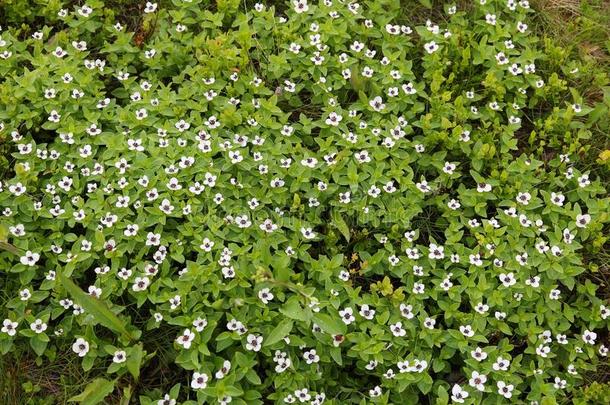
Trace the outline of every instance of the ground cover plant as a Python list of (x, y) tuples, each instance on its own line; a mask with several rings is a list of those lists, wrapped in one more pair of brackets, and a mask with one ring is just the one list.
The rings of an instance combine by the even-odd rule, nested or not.
[[(0, 353), (25, 368), (47, 370), (42, 379), (21, 382), (21, 403), (95, 402), (157, 404), (236, 403), (383, 404), (512, 403), (550, 404), (577, 400), (573, 392), (607, 364), (610, 301), (603, 274), (610, 208), (606, 181), (610, 151), (592, 148), (592, 138), (608, 132), (610, 97), (607, 75), (591, 80), (579, 60), (532, 30), (538, 16), (527, 0), (482, 0), (450, 2), (347, 1), (244, 3), (235, 0), (150, 2), (123, 8), (93, 0), (85, 2), (6, 2), (0, 24), (0, 140), (6, 153), (0, 189), (0, 288), (2, 295)], [(54, 379), (81, 385), (78, 395), (56, 392), (46, 399), (35, 394)], [(585, 398), (607, 398), (607, 390), (590, 386)], [(596, 97), (584, 93), (578, 82), (600, 89)]]

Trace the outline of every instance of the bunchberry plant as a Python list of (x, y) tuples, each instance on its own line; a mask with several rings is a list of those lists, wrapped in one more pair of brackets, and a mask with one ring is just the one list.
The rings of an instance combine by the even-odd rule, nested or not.
[[(155, 356), (168, 355), (183, 379), (137, 399), (142, 404), (208, 403), (413, 404), (425, 401), (439, 404), (554, 403), (570, 393), (607, 353), (609, 306), (586, 275), (590, 265), (583, 254), (584, 245), (603, 245), (610, 204), (602, 183), (579, 166), (578, 140), (587, 137), (591, 107), (567, 82), (580, 74), (576, 65), (554, 69), (529, 27), (533, 12), (527, 0), (476, 0), (446, 4), (435, 20), (418, 21), (396, 0), (340, 1), (288, 1), (274, 6), (234, 1), (173, 0), (170, 4), (144, 3), (141, 26), (133, 33), (99, 0), (54, 3), (45, 7), (46, 26), (2, 26), (0, 45), (0, 140), (11, 144), (12, 172), (0, 182), (0, 285), (9, 297), (1, 310), (0, 351), (31, 350), (44, 361), (52, 361), (58, 350), (68, 347), (84, 369), (108, 367), (95, 389), (111, 393), (115, 382), (140, 376)], [(156, 334), (166, 337), (167, 353), (160, 354), (147, 343)], [(537, 133), (530, 114), (544, 104), (546, 116)], [(528, 152), (525, 139), (546, 140), (543, 153)]]

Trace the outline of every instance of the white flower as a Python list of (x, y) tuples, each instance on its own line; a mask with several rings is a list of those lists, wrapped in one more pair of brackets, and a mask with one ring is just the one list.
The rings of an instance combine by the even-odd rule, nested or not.
[(307, 158), (303, 159), (302, 158), (301, 163), (302, 165), (311, 168), (315, 168), (318, 162), (317, 159), (310, 157)]
[(403, 303), (401, 303), (399, 307), (399, 311), (400, 310), (402, 316), (407, 319), (411, 319), (415, 316), (413, 312), (413, 308), (412, 305), (407, 305)]
[(474, 265), (478, 267), (482, 266), (482, 260), (480, 254), (476, 253), (478, 254), (473, 254), (469, 255), (469, 260), (470, 264)]
[(300, 14), (308, 11), (309, 9), (308, 5), (307, 0), (295, 0), (293, 1), (294, 7), (294, 11), (298, 14)]
[(339, 310), (339, 314), (343, 322), (347, 325), (351, 324), (355, 319), (353, 315), (353, 309), (349, 307), (348, 307), (343, 310)]
[(116, 363), (121, 363), (125, 362), (127, 358), (126, 356), (126, 352), (122, 350), (118, 350), (114, 352), (113, 358), (113, 362)]
[(332, 112), (328, 115), (330, 116), (324, 122), (328, 125), (334, 126), (338, 126), (342, 119), (342, 116), (337, 114), (336, 112)]
[(93, 11), (93, 9), (89, 6), (85, 4), (81, 7), (77, 9), (77, 13), (82, 16), (84, 17), (88, 17)]
[(451, 398), (453, 402), (459, 403), (463, 403), (465, 398), (469, 397), (469, 393), (461, 388), (458, 384), (454, 384), (452, 388), (452, 394)]
[(195, 336), (194, 332), (193, 332), (189, 329), (185, 329), (182, 335), (181, 335), (176, 338), (176, 342), (180, 345), (184, 347), (185, 349), (189, 349), (193, 340), (194, 340)]
[(208, 237), (204, 238), (200, 246), (201, 249), (207, 252), (210, 252), (212, 249), (214, 245), (214, 242), (209, 239), (207, 238)]
[(443, 172), (450, 175), (453, 174), (456, 168), (456, 164), (449, 162), (445, 162), (444, 166), (443, 167)]
[(421, 182), (416, 183), (416, 187), (423, 193), (427, 193), (432, 191), (432, 190), (425, 179), (422, 179)]
[(579, 184), (579, 187), (583, 188), (589, 185), (590, 185), (589, 175), (588, 174), (584, 174), (577, 179), (577, 180)]
[(508, 399), (512, 398), (512, 392), (514, 388), (515, 387), (511, 384), (507, 385), (504, 381), (498, 381), (497, 383), (498, 393)]
[(428, 257), (431, 259), (436, 260), (443, 259), (444, 257), (444, 247), (432, 243), (432, 244), (429, 245), (429, 253)]
[(176, 405), (176, 400), (172, 398), (171, 398), (169, 394), (165, 394), (163, 398), (157, 401), (157, 405)]
[(460, 332), (466, 337), (470, 337), (474, 336), (474, 332), (471, 326), (469, 325), (460, 325), (459, 328)]
[(402, 322), (399, 321), (394, 324), (392, 324), (390, 325), (390, 329), (392, 333), (395, 337), (402, 337), (406, 335), (406, 331), (402, 328)]
[(417, 93), (417, 91), (414, 86), (412, 82), (408, 82), (408, 83), (402, 85), (401, 87), (404, 92), (408, 95), (411, 95)]
[(33, 253), (33, 252), (29, 250), (27, 251), (26, 251), (25, 255), (20, 257), (20, 262), (23, 264), (31, 267), (36, 265), (40, 258), (40, 255), (37, 253)]
[(184, 132), (184, 131), (189, 129), (190, 128), (190, 124), (183, 119), (182, 119), (175, 123), (175, 128), (180, 132)]
[(207, 383), (209, 379), (208, 375), (204, 373), (194, 372), (192, 377), (191, 384), (191, 388), (194, 389), (204, 389), (207, 387)]
[(86, 340), (82, 338), (78, 338), (75, 342), (72, 347), (72, 349), (79, 357), (83, 357), (88, 353), (89, 349), (89, 344)]
[(274, 296), (270, 291), (270, 289), (268, 288), (263, 288), (258, 292), (258, 296), (261, 301), (265, 304), (268, 304), (269, 301), (273, 300)]
[(368, 320), (370, 320), (374, 318), (376, 312), (374, 309), (370, 308), (368, 304), (363, 304), (360, 309), (359, 314), (364, 318)]
[(551, 195), (551, 202), (556, 205), (559, 206), (563, 206), (564, 200), (565, 202), (565, 197), (563, 194), (559, 193), (552, 192)]
[(133, 291), (137, 292), (146, 290), (148, 287), (150, 283), (150, 279), (148, 277), (144, 276), (145, 277), (136, 277), (134, 281), (134, 283), (132, 287)]
[(246, 215), (242, 215), (240, 216), (236, 216), (234, 222), (235, 220), (235, 222), (239, 228), (249, 228), (252, 224), (252, 223)]
[(480, 348), (481, 347), (476, 347), (476, 349), (472, 351), (471, 350), (471, 355), (475, 360), (480, 362), (481, 361), (485, 360), (488, 356), (489, 355)]
[(586, 228), (588, 224), (589, 224), (591, 220), (591, 216), (588, 214), (578, 214), (576, 218), (576, 226), (580, 228)]
[(496, 371), (506, 371), (510, 365), (509, 361), (501, 357), (498, 357), (492, 366), (492, 368)]
[(535, 276), (527, 279), (526, 278), (525, 284), (530, 286), (534, 288), (538, 288), (540, 284), (540, 278), (539, 276)]
[(304, 352), (303, 357), (307, 364), (317, 363), (320, 359), (315, 349), (312, 349), (312, 350)]
[[(553, 386), (554, 386), (555, 389), (563, 389), (567, 386), (567, 382), (559, 377), (555, 377)], [(573, 365), (572, 366), (573, 368)]]
[(198, 318), (195, 319), (192, 324), (196, 331), (198, 332), (202, 332), (207, 325), (207, 319), (198, 317)]
[(432, 318), (428, 317), (424, 320), (424, 327), (425, 327), (431, 330), (434, 329), (436, 322), (436, 320)]
[(548, 353), (549, 354), (551, 350), (549, 346), (541, 345), (540, 345), (536, 347), (536, 354), (541, 357), (544, 358), (548, 357)]
[(176, 296), (172, 297), (169, 299), (170, 307), (173, 310), (179, 307), (181, 303), (181, 299), (180, 295), (174, 295)]
[(233, 267), (234, 266), (226, 266), (221, 269), (224, 279), (225, 278), (231, 279), (235, 277), (235, 271)]
[(374, 398), (378, 397), (382, 395), (382, 391), (379, 385), (378, 385), (371, 389), (369, 391), (369, 395)]
[(376, 96), (376, 97), (369, 101), (369, 105), (376, 111), (380, 111), (384, 109), (385, 109), (386, 106), (383, 102), (382, 98), (380, 96)]
[(583, 332), (582, 339), (585, 343), (593, 345), (595, 342), (597, 338), (597, 334), (598, 333), (587, 330), (586, 330)]
[(469, 385), (474, 388), (481, 392), (485, 390), (485, 384), (487, 380), (487, 376), (485, 375), (480, 374), (476, 371), (471, 372), (471, 377), (469, 381)]
[(94, 297), (99, 298), (100, 297), (102, 293), (102, 289), (93, 285), (92, 285), (88, 287), (88, 291), (89, 295)]
[(434, 40), (430, 42), (424, 44), (424, 48), (430, 55), (439, 49), (439, 47)]
[(126, 229), (124, 231), (124, 235), (128, 237), (131, 237), (136, 235), (139, 229), (139, 226), (136, 224), (129, 224), (131, 225), (127, 225)]
[(516, 199), (518, 203), (520, 203), (524, 205), (528, 205), (530, 200), (531, 200), (531, 196), (530, 193), (527, 192), (523, 193), (520, 192), (517, 197)]
[(414, 363), (412, 367), (411, 366), (409, 371), (413, 371), (416, 372), (421, 373), (427, 368), (428, 364), (426, 360), (422, 360), (416, 359), (415, 358)]
[(10, 193), (16, 196), (19, 196), (26, 192), (27, 188), (22, 183), (18, 182), (8, 187)]
[(549, 294), (549, 298), (553, 300), (557, 300), (560, 298), (561, 292), (560, 290), (556, 289), (552, 289)]
[(425, 291), (425, 285), (422, 283), (417, 282), (415, 283), (414, 283), (412, 291), (415, 294), (423, 294)]
[(44, 332), (47, 328), (47, 324), (45, 323), (40, 319), (36, 319), (35, 321), (30, 324), (30, 329), (34, 331), (35, 333), (39, 334)]
[(9, 336), (13, 336), (16, 334), (17, 330), (18, 323), (14, 322), (9, 319), (4, 319), (3, 321), (3, 325), (0, 331), (9, 335)]
[(146, 246), (159, 246), (160, 244), (161, 234), (156, 234), (152, 232), (149, 232), (147, 235)]
[(516, 282), (513, 272), (507, 274), (503, 273), (499, 274), (499, 278), (502, 283), (504, 287), (510, 287), (517, 283)]
[(600, 305), (600, 315), (603, 320), (605, 320), (609, 318), (610, 316), (610, 308), (609, 308), (604, 305)]
[(303, 227), (300, 231), (305, 239), (312, 239), (316, 237), (316, 235), (312, 228), (310, 227), (307, 228)]
[(155, 3), (147, 2), (145, 7), (144, 10), (145, 13), (152, 13), (156, 11), (157, 7), (157, 3)]
[(225, 377), (227, 375), (231, 368), (231, 362), (227, 360), (226, 359), (223, 363), (222, 367), (216, 372), (215, 376), (217, 379), (221, 379)]
[(310, 400), (311, 398), (311, 396), (307, 388), (302, 388), (304, 389), (297, 390), (296, 389), (294, 393), (297, 399), (302, 403)]
[(246, 348), (247, 350), (256, 352), (260, 351), (263, 338), (262, 336), (258, 336), (253, 334), (249, 334), (247, 337), (246, 342), (247, 340)]

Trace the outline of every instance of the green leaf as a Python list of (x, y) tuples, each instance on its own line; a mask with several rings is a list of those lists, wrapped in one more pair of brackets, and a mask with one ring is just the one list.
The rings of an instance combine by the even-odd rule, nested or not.
[(417, 386), (422, 393), (427, 394), (431, 389), (433, 384), (433, 380), (432, 379), (429, 375), (425, 374), (421, 380), (417, 383)]
[(106, 396), (113, 392), (115, 384), (115, 381), (109, 381), (105, 379), (101, 378), (97, 378), (87, 385), (82, 393), (69, 399), (68, 402), (78, 402), (83, 405), (94, 405), (99, 403), (103, 401)]
[(74, 299), (76, 303), (82, 307), (87, 312), (93, 316), (97, 322), (110, 329), (120, 334), (128, 340), (132, 340), (133, 336), (128, 332), (125, 325), (109, 308), (105, 302), (93, 297), (86, 293), (72, 281), (64, 276), (63, 274), (59, 274), (58, 277), (60, 282)]
[(546, 396), (541, 400), (541, 405), (556, 405), (557, 403), (557, 402), (554, 398)]
[(129, 353), (125, 364), (128, 370), (133, 376), (137, 380), (139, 379), (140, 371), (143, 355), (143, 348), (141, 343), (132, 348), (131, 352)]
[(264, 341), (263, 346), (270, 346), (278, 342), (288, 335), (292, 329), (293, 325), (293, 320), (287, 319), (278, 324), (270, 333)]
[(432, 4), (431, 0), (418, 0), (420, 4), (421, 4), (425, 7), (429, 9), (432, 8)]
[(298, 297), (294, 296), (288, 299), (282, 308), (280, 308), (280, 312), (290, 318), (306, 322), (308, 319), (307, 315), (301, 305), (300, 305)]
[(349, 242), (350, 238), (350, 232), (349, 228), (347, 224), (340, 213), (336, 211), (333, 211), (331, 217), (332, 225), (336, 227), (341, 233), (348, 242)]
[(438, 388), (437, 392), (437, 396), (436, 405), (444, 405), (448, 404), (449, 399), (447, 390), (444, 386), (440, 385)]
[(334, 361), (339, 365), (343, 365), (342, 358), (341, 350), (339, 347), (335, 347), (330, 349), (330, 354)]
[(8, 240), (9, 232), (9, 228), (5, 225), (0, 223), (0, 242), (7, 242)]
[(30, 344), (38, 356), (42, 356), (44, 353), (48, 344), (48, 339), (47, 337), (47, 341), (40, 340), (38, 336), (34, 336), (34, 337), (30, 339)]
[(256, 372), (253, 370), (251, 369), (250, 368), (246, 374), (246, 377), (248, 381), (255, 385), (260, 385), (262, 382), (260, 378)]
[(131, 399), (132, 393), (131, 384), (123, 389), (123, 394), (120, 401), (119, 405), (129, 405)]
[(20, 255), (21, 254), (20, 250), (16, 247), (9, 243), (4, 241), (0, 241), (0, 250), (5, 250), (16, 255)]
[(313, 315), (313, 321), (326, 333), (334, 335), (342, 335), (346, 333), (346, 326), (341, 320), (335, 319), (329, 315), (325, 314), (318, 314)]

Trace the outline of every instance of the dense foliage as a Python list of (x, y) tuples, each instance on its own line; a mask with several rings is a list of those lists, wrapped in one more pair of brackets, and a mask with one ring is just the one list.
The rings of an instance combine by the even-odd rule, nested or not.
[[(279, 8), (256, 4), (246, 9), (239, 1), (175, 1), (165, 7), (147, 2), (139, 27), (132, 33), (98, 0), (64, 8), (57, 0), (39, 9), (46, 24), (33, 30), (13, 24), (0, 31), (0, 138), (12, 145), (11, 173), (0, 184), (0, 286), (9, 297), (1, 314), (0, 351), (31, 350), (44, 362), (51, 362), (67, 341), (85, 370), (107, 365), (107, 376), (96, 380), (80, 398), (109, 394), (124, 375), (135, 379), (155, 356), (170, 356), (174, 367), (187, 371), (172, 389), (140, 396), (139, 403), (388, 403), (497, 403), (503, 401), (553, 403), (570, 392), (607, 352), (609, 305), (597, 297), (597, 285), (582, 276), (592, 266), (583, 259), (583, 246), (602, 247), (610, 203), (602, 183), (579, 166), (579, 146), (608, 108), (587, 104), (568, 81), (580, 74), (577, 65), (556, 64), (528, 28), (533, 12), (526, 0), (475, 0), (462, 8), (448, 3), (439, 19), (406, 26), (405, 8), (394, 0), (290, 2)], [(169, 339), (167, 354), (149, 348), (146, 340), (156, 333)], [(539, 144), (536, 153), (524, 153), (524, 144)], [(531, 111), (543, 112), (534, 122)]]

